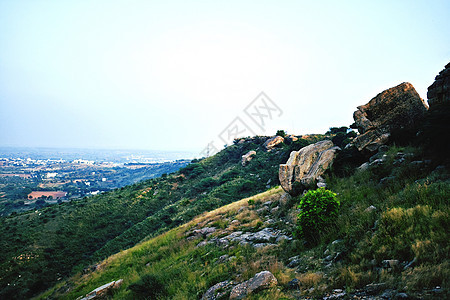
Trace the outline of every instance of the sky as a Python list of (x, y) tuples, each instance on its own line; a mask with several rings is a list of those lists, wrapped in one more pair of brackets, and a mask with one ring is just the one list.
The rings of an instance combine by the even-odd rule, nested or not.
[(323, 133), (333, 126), (350, 126), (355, 108), (365, 103), (384, 90), (404, 82), (412, 83), (422, 98), (426, 99), (427, 88), (450, 60), (450, 1), (170, 1), (84, 1), (0, 0), (0, 146), (57, 147), (164, 150), (203, 152), (208, 145), (219, 150), (239, 135), (274, 135), (279, 128), (291, 134)]

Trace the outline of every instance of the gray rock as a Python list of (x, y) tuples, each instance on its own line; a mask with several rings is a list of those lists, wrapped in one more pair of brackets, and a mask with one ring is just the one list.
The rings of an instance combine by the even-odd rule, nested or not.
[(220, 256), (217, 260), (216, 263), (217, 264), (224, 263), (228, 261), (230, 257), (230, 256), (225, 254), (225, 255)]
[(274, 213), (278, 212), (279, 208), (279, 206), (275, 206), (277, 207), (272, 208), (270, 211), (271, 214), (276, 214)]
[(377, 210), (377, 208), (375, 206), (371, 205), (365, 209), (365, 212), (372, 212)]
[(332, 261), (334, 259), (334, 255), (329, 255), (323, 259), (326, 261)]
[(384, 160), (380, 158), (381, 159), (377, 159), (370, 163), (369, 162), (369, 167), (375, 166), (379, 166), (384, 164)]
[(280, 235), (271, 228), (268, 227), (263, 229), (262, 230), (250, 235), (246, 238), (248, 241), (257, 242), (269, 242), (271, 239), (275, 239)]
[(228, 280), (216, 284), (209, 288), (202, 297), (202, 300), (213, 300), (220, 299), (225, 296), (229, 293), (233, 286), (233, 282)]
[(300, 281), (296, 278), (293, 279), (287, 283), (287, 288), (290, 289), (299, 289), (299, 287)]
[(197, 247), (203, 247), (207, 245), (208, 245), (208, 241), (203, 241), (199, 242), (196, 246)]
[(289, 259), (289, 263), (288, 263), (287, 267), (291, 268), (295, 268), (296, 267), (302, 263), (302, 259), (298, 258), (298, 256), (294, 257), (293, 257)]
[(260, 208), (255, 211), (259, 214), (264, 214), (269, 212), (269, 208), (266, 206), (264, 206)]
[(409, 297), (406, 293), (402, 292), (401, 293), (397, 293), (395, 297), (397, 299), (408, 299)]
[(248, 282), (246, 281), (233, 287), (231, 291), (229, 299), (231, 300), (236, 299), (234, 300), (239, 300), (245, 298), (247, 295)]
[(109, 292), (110, 294), (111, 290), (119, 288), (122, 284), (123, 283), (123, 279), (118, 279), (120, 280), (110, 282), (95, 289), (89, 293), (84, 297), (79, 300), (101, 299), (106, 297)]
[(276, 242), (279, 243), (285, 240), (287, 241), (291, 241), (292, 239), (292, 238), (286, 235), (281, 235), (276, 238)]
[(389, 260), (383, 260), (382, 263), (382, 267), (385, 268), (396, 268), (398, 267), (400, 263), (399, 260), (396, 260), (393, 259)]
[(334, 240), (331, 244), (334, 246), (340, 244), (344, 242), (342, 239), (337, 239), (339, 240)]
[(277, 285), (278, 282), (274, 275), (269, 271), (263, 271), (258, 273), (255, 276), (249, 280), (248, 281), (248, 290), (247, 288), (248, 294), (249, 294), (260, 291), (260, 290), (269, 288), (273, 286)]
[(359, 171), (364, 171), (368, 169), (369, 167), (369, 162), (366, 162), (362, 164), (357, 168)]
[(346, 298), (346, 294), (345, 292), (341, 292), (339, 293), (335, 293), (328, 296), (323, 297), (323, 300), (331, 300), (344, 299)]

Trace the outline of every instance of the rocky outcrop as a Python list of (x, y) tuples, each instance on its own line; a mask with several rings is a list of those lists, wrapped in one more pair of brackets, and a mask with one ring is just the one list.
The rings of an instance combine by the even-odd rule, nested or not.
[(428, 87), (427, 97), (429, 106), (431, 107), (437, 104), (442, 103), (450, 103), (450, 62), (445, 67), (435, 78), (435, 80), (432, 85)]
[(271, 150), (278, 145), (284, 142), (284, 138), (280, 136), (275, 136), (271, 138), (270, 138), (264, 143), (264, 147), (269, 151)]
[(120, 280), (110, 282), (95, 289), (89, 293), (84, 297), (79, 300), (101, 299), (106, 297), (113, 289), (117, 289), (118, 288), (122, 285), (123, 281), (122, 279), (118, 279)]
[(293, 196), (298, 195), (306, 189), (315, 187), (316, 182), (318, 177), (324, 174), (325, 171), (331, 166), (339, 147), (335, 147), (333, 143), (329, 140), (324, 140), (308, 146), (304, 147), (298, 151), (292, 151), (286, 164), (279, 165), (279, 178), (282, 188), (287, 192)]
[(248, 152), (244, 155), (242, 155), (242, 157), (241, 162), (242, 166), (246, 166), (248, 162), (250, 162), (253, 158), (254, 155), (256, 155), (256, 151), (252, 151), (254, 150)]
[(279, 243), (284, 240), (292, 240), (292, 238), (282, 233), (282, 231), (268, 227), (253, 233), (251, 232), (235, 231), (230, 234), (220, 238), (212, 238), (207, 241), (202, 241), (197, 244), (197, 247), (201, 247), (210, 244), (215, 244), (219, 246), (227, 247), (231, 243), (239, 243), (239, 245), (249, 245), (256, 248), (260, 248), (270, 246), (277, 245), (273, 243)]
[(379, 146), (385, 144), (388, 140), (393, 130), (400, 129), (412, 129), (423, 116), (428, 107), (410, 83), (402, 83), (402, 84), (384, 91), (372, 99), (366, 104), (358, 107), (353, 116), (355, 122), (352, 127), (358, 129), (360, 135), (355, 138), (353, 142), (359, 151), (366, 149), (373, 151), (377, 150)]
[(247, 295), (258, 292), (258, 291), (272, 287), (278, 284), (278, 282), (274, 275), (269, 271), (263, 271), (258, 273), (252, 278), (242, 283), (235, 286), (232, 290), (230, 294), (230, 299), (244, 299)]

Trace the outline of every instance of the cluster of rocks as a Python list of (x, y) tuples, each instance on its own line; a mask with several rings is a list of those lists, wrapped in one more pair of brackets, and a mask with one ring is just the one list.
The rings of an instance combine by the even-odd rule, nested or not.
[(320, 176), (324, 174), (327, 169), (331, 166), (336, 155), (340, 148), (335, 146), (331, 140), (324, 140), (313, 144), (312, 144), (302, 148), (298, 151), (292, 151), (286, 164), (279, 165), (279, 178), (282, 188), (287, 192), (293, 196), (298, 195), (308, 188), (314, 188), (319, 181), (321, 187), (324, 187), (324, 181)]
[(430, 289), (424, 289), (415, 295), (414, 296), (409, 294), (405, 291), (394, 289), (389, 288), (385, 283), (370, 283), (372, 284), (367, 284), (364, 288), (356, 290), (350, 293), (345, 292), (341, 289), (336, 289), (321, 298), (324, 300), (345, 299), (371, 299), (375, 300), (398, 299), (445, 299), (445, 291), (440, 286)]
[[(282, 233), (282, 231), (268, 227), (254, 233), (250, 232), (236, 231), (229, 234), (223, 237), (215, 237), (208, 240), (204, 240), (198, 243), (196, 247), (201, 247), (210, 244), (214, 244), (223, 247), (227, 247), (231, 243), (236, 243), (240, 245), (249, 245), (253, 247), (258, 248), (269, 246), (274, 246), (284, 240), (292, 240), (292, 238)], [(208, 227), (209, 231), (214, 228)], [(187, 239), (191, 239), (193, 237), (192, 235)], [(204, 237), (207, 237), (210, 233)]]
[(432, 85), (428, 87), (427, 97), (428, 99), (428, 103), (431, 108), (435, 105), (441, 103), (450, 103), (450, 62), (445, 67), (435, 78), (435, 80)]
[(243, 299), (249, 295), (254, 294), (264, 289), (267, 289), (277, 285), (278, 282), (275, 276), (269, 271), (263, 271), (256, 274), (250, 279), (241, 283), (237, 284), (229, 280), (218, 283), (208, 289), (205, 293), (202, 298), (204, 300), (210, 300), (223, 299), (229, 295), (229, 300), (233, 299), (236, 300)]

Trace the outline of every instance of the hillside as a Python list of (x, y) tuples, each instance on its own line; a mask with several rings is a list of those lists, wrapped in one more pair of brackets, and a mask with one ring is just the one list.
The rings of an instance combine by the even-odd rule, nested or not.
[[(99, 195), (67, 203), (63, 203), (8, 217), (0, 218), (0, 244), (2, 248), (0, 256), (0, 266), (3, 271), (0, 277), (0, 298), (13, 299), (26, 299), (43, 291), (57, 282), (76, 272), (87, 268), (91, 264), (121, 250), (129, 248), (148, 236), (153, 236), (184, 223), (201, 213), (263, 191), (276, 184), (278, 165), (287, 159), (290, 152), (321, 138), (312, 136), (308, 139), (287, 140), (268, 151), (263, 144), (269, 137), (257, 137), (244, 139), (225, 149), (213, 157), (193, 162), (188, 166), (175, 173), (139, 183)], [(241, 156), (252, 150), (257, 152), (244, 168), (241, 163)]]
[(273, 137), (256, 136), (238, 139), (214, 156), (194, 161), (177, 172), (130, 186), (102, 195), (2, 219), (1, 245), (4, 250), (0, 262), (3, 270), (0, 297), (11, 299), (29, 298), (51, 287), (37, 298), (44, 299), (106, 298), (121, 299), (292, 299), (311, 298), (338, 299), (447, 298), (449, 294), (449, 199), (450, 191), (449, 130), (450, 102), (448, 87), (440, 85), (449, 77), (449, 64), (430, 88), (429, 97), (435, 96), (429, 108), (410, 83), (402, 83), (380, 93), (354, 112), (353, 130), (343, 127), (333, 127), (324, 135), (292, 136), (280, 131)]
[[(112, 256), (101, 262), (88, 272), (81, 272), (67, 281), (62, 282), (38, 298), (76, 299), (107, 283), (120, 280), (121, 284), (106, 294), (115, 299), (219, 299), (238, 298), (236, 285), (245, 282), (261, 272), (270, 271), (276, 279), (266, 285), (264, 290), (252, 292), (247, 299), (291, 299), (325, 297), (332, 299), (372, 297), (371, 299), (385, 299), (411, 297), (444, 299), (448, 296), (450, 262), (448, 258), (450, 247), (448, 242), (450, 179), (448, 168), (431, 166), (424, 167), (416, 163), (423, 158), (419, 148), (391, 146), (384, 154), (384, 164), (375, 164), (350, 176), (341, 177), (330, 174), (327, 178), (328, 189), (335, 191), (341, 204), (340, 213), (335, 226), (321, 236), (317, 245), (306, 244), (293, 236), (298, 211), (296, 207), (300, 197), (291, 197), (278, 186), (263, 193), (237, 201), (198, 217), (188, 223)], [(387, 176), (395, 176), (396, 180), (380, 183)]]

